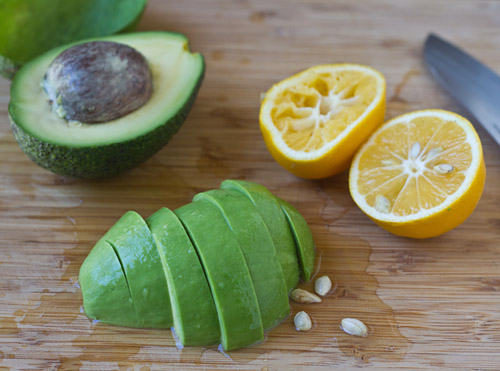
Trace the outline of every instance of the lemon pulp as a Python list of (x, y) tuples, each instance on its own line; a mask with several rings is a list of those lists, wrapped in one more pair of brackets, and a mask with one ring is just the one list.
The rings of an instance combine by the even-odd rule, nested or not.
[(399, 116), (380, 127), (360, 149), (352, 162), (349, 179), (350, 192), (357, 205), (378, 224), (392, 233), (415, 238), (427, 238), (444, 233), (462, 223), (473, 211), (481, 196), (485, 180), (485, 169), (480, 140), (472, 125), (464, 118), (454, 113), (441, 110), (422, 110)]
[(320, 149), (333, 140), (363, 114), (375, 97), (377, 91), (376, 87), (377, 83), (375, 78), (361, 71), (334, 70), (320, 73), (312, 72), (298, 84), (284, 89), (276, 96), (271, 114), (273, 123), (279, 131), (286, 145), (293, 150), (297, 151), (310, 152)]

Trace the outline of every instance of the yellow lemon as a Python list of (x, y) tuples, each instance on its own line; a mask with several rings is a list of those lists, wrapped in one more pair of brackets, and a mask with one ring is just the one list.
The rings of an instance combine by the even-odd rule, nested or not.
[(436, 236), (446, 232), (461, 224), (472, 212), (480, 199), (484, 186), (486, 173), (480, 139), (469, 121), (454, 113), (441, 110), (423, 110), (406, 114), (393, 119), (381, 126), (360, 149), (355, 156), (351, 165), (349, 183), (351, 195), (358, 206), (381, 227), (395, 234), (415, 238), (426, 238)]
[(260, 116), (260, 128), (269, 151), (278, 163), (293, 174), (303, 178), (314, 179), (329, 177), (347, 169), (356, 150), (384, 120), (385, 112), (385, 79), (381, 73), (370, 67), (352, 64), (332, 64), (312, 67), (276, 84), (266, 93), (261, 105)]

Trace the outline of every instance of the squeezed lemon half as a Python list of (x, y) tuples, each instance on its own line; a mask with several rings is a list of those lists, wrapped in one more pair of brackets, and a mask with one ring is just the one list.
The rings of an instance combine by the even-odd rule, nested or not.
[(359, 150), (351, 165), (349, 181), (351, 195), (358, 206), (379, 225), (390, 232), (407, 237), (426, 238), (442, 234), (461, 224), (472, 212), (480, 199), (485, 183), (485, 170), (481, 142), (475, 130), (468, 120), (454, 113), (441, 110), (423, 110), (406, 114), (393, 119), (381, 126)]
[(383, 121), (385, 113), (385, 79), (381, 73), (370, 67), (352, 64), (333, 64), (316, 66), (299, 73), (276, 84), (266, 93), (260, 109), (260, 128), (269, 151), (277, 162), (290, 172), (300, 177), (314, 179), (332, 176), (348, 168), (350, 162), (356, 150)]

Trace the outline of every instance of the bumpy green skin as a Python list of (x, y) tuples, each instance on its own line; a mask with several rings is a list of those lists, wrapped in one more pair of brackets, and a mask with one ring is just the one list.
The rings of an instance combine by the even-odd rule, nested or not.
[(205, 346), (217, 343), (221, 338), (217, 313), (210, 289), (202, 266), (198, 258), (196, 251), (179, 219), (172, 211), (166, 208), (162, 208), (149, 217), (146, 221), (153, 235), (167, 280), (172, 310), (174, 326), (178, 338), (184, 346)]
[(114, 251), (111, 245), (104, 240), (100, 240), (91, 251), (80, 268), (79, 277), (79, 282), (82, 291), (84, 308), (88, 317), (106, 323), (122, 326), (133, 327), (137, 327), (137, 320), (135, 311), (129, 288), (121, 264)]
[(20, 67), (20, 65), (15, 63), (7, 58), (4, 57), (0, 55), (0, 75), (8, 79), (12, 79), (17, 71)]
[(190, 97), (171, 119), (151, 132), (130, 140), (102, 146), (72, 147), (50, 143), (39, 139), (29, 134), (16, 124), (16, 117), (9, 105), (9, 116), (13, 133), (21, 149), (27, 154), (29, 158), (40, 166), (57, 174), (86, 179), (98, 178), (115, 175), (133, 168), (146, 160), (166, 145), (172, 137), (179, 129), (186, 118), (195, 100), (204, 76), (204, 63), (203, 70), (196, 84), (191, 93)]
[(109, 35), (124, 31), (129, 31), (136, 26), (145, 8), (147, 0), (34, 0), (0, 0), (0, 70), (0, 74), (8, 78), (13, 76), (17, 68), (39, 55), (59, 45), (83, 39)]

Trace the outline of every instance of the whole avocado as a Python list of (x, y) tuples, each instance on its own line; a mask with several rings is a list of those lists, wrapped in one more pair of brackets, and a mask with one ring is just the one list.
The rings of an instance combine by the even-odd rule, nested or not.
[(34, 0), (0, 0), (0, 75), (11, 79), (20, 67), (35, 57), (57, 46), (84, 39), (105, 36), (125, 31), (131, 31), (138, 22), (147, 4), (147, 0)]

